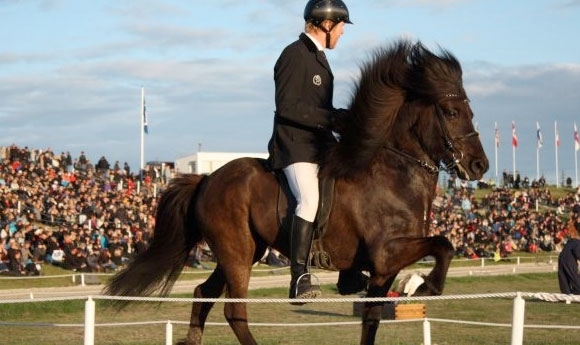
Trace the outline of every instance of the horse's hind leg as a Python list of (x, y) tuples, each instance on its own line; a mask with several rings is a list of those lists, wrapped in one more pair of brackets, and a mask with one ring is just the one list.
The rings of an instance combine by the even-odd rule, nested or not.
[[(207, 317), (214, 304), (211, 302), (194, 302), (192, 306), (192, 310), (187, 338), (178, 343), (177, 345), (202, 345), (202, 337)], [(207, 280), (195, 288), (193, 296), (195, 298), (216, 298), (220, 297), (224, 290), (225, 286), (225, 278), (219, 264)]]
[[(257, 343), (253, 337), (248, 327), (247, 308), (246, 303), (225, 303), (224, 312), (225, 317), (241, 345), (257, 345)], [(247, 298), (247, 293), (249, 286), (251, 268), (251, 264), (246, 270), (239, 268), (232, 270), (229, 275), (226, 272), (227, 280), (227, 298)], [(235, 267), (231, 265), (227, 267)]]

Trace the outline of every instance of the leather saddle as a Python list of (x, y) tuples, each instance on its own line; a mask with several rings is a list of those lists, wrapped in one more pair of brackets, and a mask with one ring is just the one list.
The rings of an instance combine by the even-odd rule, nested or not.
[[(313, 223), (314, 236), (310, 254), (310, 266), (328, 270), (337, 270), (332, 263), (330, 255), (323, 247), (321, 240), (327, 229), (327, 225), (333, 201), (335, 179), (329, 177), (319, 178), (319, 204), (316, 217)], [(290, 232), (290, 222), (284, 219), (290, 219), (296, 207), (296, 200), (289, 187), (286, 177), (282, 171), (273, 171), (279, 183), (279, 190), (277, 204), (277, 211), (278, 223), (282, 230), (288, 233)]]

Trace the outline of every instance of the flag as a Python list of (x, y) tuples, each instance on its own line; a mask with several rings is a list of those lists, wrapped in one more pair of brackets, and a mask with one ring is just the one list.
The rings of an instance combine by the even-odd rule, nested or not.
[(495, 146), (499, 148), (499, 132), (497, 124), (497, 121), (495, 124)]
[(143, 100), (143, 110), (142, 108), (143, 116), (143, 130), (145, 134), (148, 134), (148, 124), (147, 120), (146, 109), (145, 100)]
[(575, 151), (576, 151), (580, 150), (580, 140), (577, 129), (576, 124), (575, 122), (574, 125), (574, 133)]
[(516, 134), (515, 123), (516, 122), (512, 121), (512, 146), (515, 148), (517, 148), (518, 144), (518, 139)]
[(539, 122), (537, 122), (537, 147), (542, 149), (543, 143), (542, 135), (540, 129)]

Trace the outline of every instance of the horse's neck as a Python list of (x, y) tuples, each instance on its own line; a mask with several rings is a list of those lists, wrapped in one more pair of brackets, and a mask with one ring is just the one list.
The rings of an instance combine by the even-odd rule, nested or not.
[[(424, 167), (419, 167), (417, 173), (411, 175), (411, 180), (409, 184), (409, 192), (421, 201), (421, 215), (423, 222), (423, 228), (425, 232), (428, 232), (429, 226), (429, 221), (432, 205), (435, 195), (438, 175), (424, 171)], [(419, 183), (413, 180), (417, 180), (422, 181)]]
[(438, 175), (428, 172), (424, 167), (412, 162), (405, 162), (405, 166), (397, 165), (393, 160), (389, 160), (389, 165), (379, 170), (376, 180), (377, 183), (384, 183), (385, 185), (392, 186), (393, 195), (398, 199), (396, 204), (401, 205), (401, 212), (413, 212), (415, 219), (422, 219), (422, 223), (424, 231), (428, 231), (428, 224), (432, 203), (435, 197)]

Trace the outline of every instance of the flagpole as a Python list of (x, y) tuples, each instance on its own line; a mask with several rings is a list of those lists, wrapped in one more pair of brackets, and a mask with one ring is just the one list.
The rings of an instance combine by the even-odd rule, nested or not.
[(515, 179), (517, 173), (516, 172), (516, 148), (518, 144), (517, 142), (517, 138), (515, 128), (515, 123), (516, 122), (512, 121), (512, 150), (513, 170), (513, 175)]
[(144, 169), (144, 114), (144, 98), (145, 96), (144, 87), (142, 87), (141, 92), (141, 101), (140, 122), (140, 175), (141, 177)]
[(578, 187), (578, 176), (577, 157), (577, 153), (580, 149), (580, 136), (579, 136), (577, 127), (575, 121), (574, 123), (574, 148), (575, 168), (575, 173), (576, 187)]
[(559, 170), (558, 165), (558, 154), (559, 138), (557, 128), (557, 122), (555, 121), (555, 153), (556, 173), (556, 188), (560, 187), (559, 186), (559, 182), (558, 173)]
[(539, 180), (539, 155), (540, 149), (538, 145), (537, 150), (537, 175), (536, 180)]
[(495, 170), (496, 182), (496, 186), (499, 187), (500, 186), (499, 182), (498, 165), (498, 153), (499, 139), (499, 135), (498, 131), (497, 122), (495, 122), (494, 144), (495, 150)]
[(514, 145), (512, 145), (512, 154), (513, 158), (512, 156), (513, 162), (513, 175), (515, 178), (516, 174), (516, 163), (515, 158), (516, 160), (515, 151), (516, 149)]
[(576, 174), (576, 186), (578, 186), (578, 151), (574, 150), (574, 171)]
[(543, 141), (540, 128), (539, 122), (537, 121), (537, 168), (537, 173), (536, 180), (539, 181), (540, 175), (540, 149), (543, 145)]

